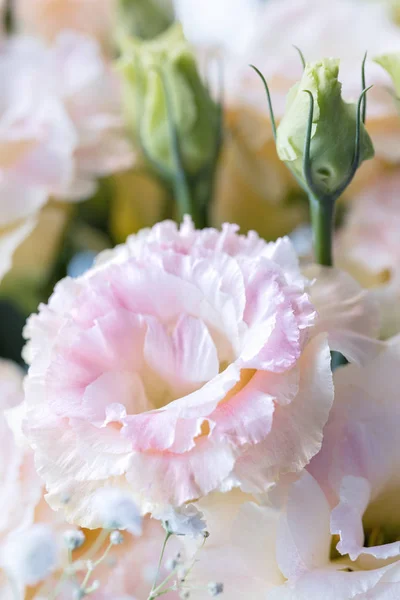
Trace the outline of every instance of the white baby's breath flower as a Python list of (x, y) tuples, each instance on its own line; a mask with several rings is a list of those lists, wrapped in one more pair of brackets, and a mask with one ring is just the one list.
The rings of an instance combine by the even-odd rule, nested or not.
[(160, 518), (163, 522), (165, 529), (172, 534), (193, 537), (193, 538), (201, 536), (206, 537), (207, 536), (206, 527), (206, 523), (203, 517), (203, 513), (199, 511), (197, 507), (193, 504), (188, 504), (178, 508), (172, 508), (172, 507), (160, 515)]
[(8, 538), (3, 546), (1, 559), (2, 565), (6, 571), (10, 573), (15, 579), (21, 582), (25, 585), (35, 585), (49, 576), (56, 569), (58, 562), (59, 550), (56, 538), (50, 527), (43, 525), (33, 525), (28, 529), (13, 533)]
[(63, 538), (64, 536), (64, 541), (68, 549), (73, 551), (79, 548), (83, 545), (85, 541), (85, 537), (84, 533), (80, 530), (68, 530), (64, 532)]
[(210, 595), (210, 596), (215, 597), (223, 593), (224, 589), (224, 584), (220, 582), (210, 582), (208, 585), (208, 591)]
[(116, 530), (110, 533), (110, 543), (114, 545), (120, 545), (124, 542), (124, 538), (120, 531)]
[(134, 535), (141, 535), (142, 531), (142, 519), (138, 508), (131, 495), (116, 489), (106, 488), (99, 491), (94, 498), (95, 510), (104, 527), (108, 529), (117, 529), (126, 530)]

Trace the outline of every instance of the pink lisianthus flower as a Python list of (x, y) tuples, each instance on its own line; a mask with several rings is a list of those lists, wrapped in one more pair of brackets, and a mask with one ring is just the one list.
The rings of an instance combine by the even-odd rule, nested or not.
[(4, 43), (0, 50), (0, 71), (3, 90), (0, 102), (0, 278), (10, 268), (12, 255), (15, 249), (34, 228), (37, 213), (50, 197), (79, 200), (89, 197), (95, 190), (97, 178), (128, 167), (133, 159), (130, 147), (124, 136), (119, 101), (118, 83), (109, 65), (105, 62), (95, 41), (75, 33), (67, 32), (59, 36), (51, 49), (31, 38), (15, 37)]
[[(333, 400), (328, 338), (333, 327), (343, 331), (331, 345), (357, 360), (364, 355), (363, 340), (354, 342), (351, 331), (362, 326), (368, 336), (375, 327), (367, 297), (350, 278), (341, 279), (335, 270), (329, 275), (336, 297), (323, 298), (316, 283), (302, 276), (294, 250), (287, 238), (268, 245), (253, 232), (241, 237), (235, 225), (225, 225), (220, 232), (214, 229), (196, 230), (188, 217), (179, 228), (169, 220), (129, 238), (126, 244), (100, 256), (97, 266), (77, 280), (66, 279), (59, 283), (49, 303), (27, 322), (25, 358), (31, 365), (26, 382), (28, 412), (25, 429), (36, 455), (36, 465), (46, 484), (50, 506), (61, 509), (60, 498), (67, 492), (72, 500), (65, 506), (68, 519), (88, 527), (99, 526), (93, 512), (93, 496), (97, 488), (106, 485), (129, 488), (144, 511), (162, 512), (164, 507), (181, 505), (215, 490), (243, 486), (261, 491), (275, 483), (283, 473), (300, 471), (320, 449), (322, 434)], [(309, 292), (322, 300), (322, 304), (314, 306)]]
[(399, 172), (387, 170), (373, 182), (371, 186), (356, 198), (351, 206), (344, 226), (338, 235), (337, 244), (337, 256), (339, 264), (348, 271), (365, 287), (371, 289), (379, 304), (380, 308), (382, 324), (382, 336), (386, 338), (398, 333), (400, 329), (400, 244), (399, 239), (400, 217), (398, 207), (398, 191), (400, 183), (400, 177)]
[(133, 165), (134, 155), (125, 133), (121, 106), (120, 83), (110, 63), (102, 57), (99, 46), (95, 40), (68, 30), (59, 34), (50, 50), (50, 74), (54, 92), (58, 93), (76, 133), (77, 141), (74, 151), (74, 176), (70, 185), (60, 190), (60, 196), (67, 199), (86, 199), (95, 192), (98, 177), (109, 175), (127, 169)]
[(16, 38), (10, 45), (15, 47), (16, 58), (21, 65), (29, 64), (35, 76), (35, 86), (44, 89), (50, 97), (55, 98), (61, 105), (74, 137), (71, 155), (72, 163), (70, 177), (51, 190), (54, 196), (74, 200), (80, 200), (90, 197), (96, 189), (96, 178), (130, 167), (133, 160), (133, 154), (124, 133), (120, 97), (119, 81), (110, 64), (101, 54), (99, 46), (95, 40), (73, 31), (66, 31), (59, 34), (51, 46), (47, 47), (39, 41), (32, 38)]
[(0, 70), (2, 86), (0, 107), (0, 277), (9, 269), (14, 250), (35, 226), (35, 214), (45, 203), (50, 195), (58, 188), (68, 185), (73, 170), (72, 153), (75, 142), (75, 133), (59, 99), (49, 92), (47, 88), (40, 84), (41, 78), (36, 72), (37, 68), (28, 50), (23, 60), (21, 44), (17, 42), (5, 42), (0, 49)]

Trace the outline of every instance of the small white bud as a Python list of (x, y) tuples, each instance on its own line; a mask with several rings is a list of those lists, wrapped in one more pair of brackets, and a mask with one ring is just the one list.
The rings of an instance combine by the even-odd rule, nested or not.
[(54, 571), (58, 564), (59, 550), (56, 538), (52, 530), (47, 526), (38, 524), (19, 532), (10, 535), (7, 539), (4, 545), (1, 560), (2, 564), (6, 570), (13, 574), (14, 577), (26, 585), (35, 585), (46, 578)]
[(140, 535), (142, 532), (142, 519), (137, 506), (129, 493), (117, 489), (109, 488), (98, 491), (95, 497), (95, 508), (99, 518), (102, 523), (104, 528), (109, 529), (117, 529), (126, 530), (135, 535)]
[(111, 532), (110, 537), (110, 543), (114, 545), (120, 545), (124, 542), (124, 538), (120, 531), (118, 530), (114, 530), (116, 531)]
[(168, 571), (174, 571), (182, 562), (180, 553), (178, 553), (175, 558), (171, 558), (165, 561), (165, 569)]
[(69, 550), (73, 551), (81, 547), (84, 543), (86, 538), (84, 534), (81, 530), (68, 530), (64, 532), (63, 538), (66, 545)]
[(208, 590), (209, 594), (213, 597), (215, 597), (223, 593), (224, 589), (224, 584), (220, 582), (210, 582), (208, 585)]

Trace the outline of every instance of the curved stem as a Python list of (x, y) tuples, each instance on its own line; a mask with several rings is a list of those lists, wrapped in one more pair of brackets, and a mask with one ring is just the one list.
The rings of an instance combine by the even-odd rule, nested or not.
[(149, 595), (148, 600), (154, 600), (156, 591), (157, 587), (157, 584), (159, 577), (162, 565), (162, 563), (167, 544), (169, 540), (173, 534), (171, 532), (167, 532), (163, 543), (159, 560), (156, 575), (153, 584), (152, 588)]
[(268, 104), (270, 117), (272, 128), (274, 138), (276, 141), (276, 135), (277, 131), (276, 122), (273, 109), (271, 97), (268, 84), (264, 76), (258, 68), (253, 65), (249, 65), (258, 75), (262, 80), (267, 97)]
[[(362, 73), (361, 75), (362, 91), (366, 89), (366, 82), (365, 67), (368, 53), (366, 51), (362, 62), (362, 70), (361, 68)], [(365, 94), (363, 97), (362, 116), (362, 121), (364, 125), (366, 121), (367, 103), (367, 97)]]
[(306, 61), (303, 53), (299, 47), (293, 44), (293, 46), (296, 50), (298, 53), (302, 64), (303, 70), (305, 69), (306, 65)]
[(334, 219), (335, 203), (333, 199), (327, 197), (319, 199), (310, 194), (309, 198), (310, 202), (311, 219), (313, 232), (315, 261), (319, 264), (325, 266), (333, 266), (333, 239)]

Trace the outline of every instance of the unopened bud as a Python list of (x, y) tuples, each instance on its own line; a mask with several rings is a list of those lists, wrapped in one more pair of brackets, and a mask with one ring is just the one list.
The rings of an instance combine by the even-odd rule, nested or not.
[(73, 551), (79, 548), (83, 545), (85, 541), (85, 537), (84, 533), (80, 530), (69, 530), (64, 532), (64, 541), (66, 545), (69, 550)]
[(110, 533), (110, 543), (114, 545), (120, 545), (124, 542), (124, 538), (121, 532), (117, 530), (114, 531)]
[(197, 174), (214, 161), (218, 137), (219, 110), (201, 79), (197, 67), (195, 58), (179, 24), (175, 24), (165, 33), (154, 40), (145, 42), (135, 39), (126, 39), (122, 45), (122, 57), (120, 61), (120, 69), (123, 75), (124, 87), (124, 101), (128, 123), (133, 136), (143, 149), (145, 156), (156, 170), (173, 178), (176, 174), (176, 162), (171, 133), (171, 126), (175, 129), (178, 140), (180, 160), (186, 173), (192, 176)]
[[(339, 68), (339, 60), (329, 58), (313, 63), (306, 64), (302, 78), (289, 92), (285, 114), (277, 130), (277, 148), (279, 156), (295, 173), (301, 182), (307, 183), (303, 170), (304, 153), (310, 106), (310, 91), (314, 100), (314, 110), (311, 134), (310, 157), (312, 179), (322, 194), (333, 194), (347, 179), (351, 171), (355, 153), (357, 105), (344, 102), (341, 92), (343, 88), (338, 80)], [(360, 122), (360, 162), (372, 158), (374, 154), (372, 142), (362, 122)]]
[(144, 39), (151, 39), (163, 33), (172, 23), (174, 19), (174, 12), (171, 0), (119, 0), (117, 6), (117, 28), (119, 37), (124, 34)]

